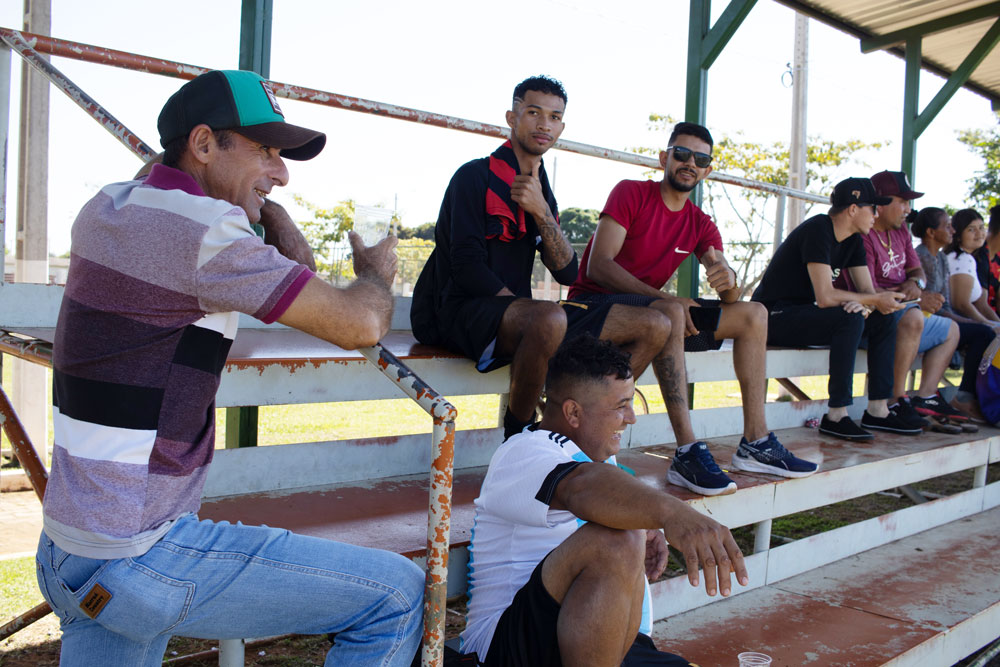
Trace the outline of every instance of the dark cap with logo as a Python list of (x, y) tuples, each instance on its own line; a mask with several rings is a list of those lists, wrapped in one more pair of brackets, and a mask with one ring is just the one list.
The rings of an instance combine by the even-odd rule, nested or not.
[(167, 100), (158, 118), (158, 127), (161, 145), (165, 147), (171, 140), (187, 136), (196, 125), (205, 124), (215, 130), (232, 130), (254, 141), (279, 149), (282, 157), (295, 160), (308, 160), (316, 156), (325, 146), (326, 138), (324, 133), (289, 124), (285, 120), (270, 83), (254, 72), (238, 70), (215, 70), (203, 74), (185, 84)]
[(871, 180), (867, 178), (849, 178), (838, 183), (830, 197), (831, 204), (835, 207), (842, 207), (854, 204), (861, 206), (884, 205), (891, 203), (891, 197), (879, 197)]
[(897, 196), (905, 200), (913, 200), (917, 198), (922, 197), (925, 193), (913, 191), (910, 185), (906, 174), (901, 171), (890, 171), (886, 170), (875, 174), (871, 179), (878, 193), (883, 196)]

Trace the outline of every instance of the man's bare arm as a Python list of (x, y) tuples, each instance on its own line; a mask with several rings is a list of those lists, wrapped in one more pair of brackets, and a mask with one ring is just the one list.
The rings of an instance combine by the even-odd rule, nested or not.
[(550, 508), (569, 510), (579, 518), (616, 529), (662, 529), (668, 542), (683, 553), (688, 569), (689, 582), (698, 586), (698, 568), (704, 568), (706, 592), (713, 596), (720, 588), (723, 596), (731, 592), (730, 574), (735, 573), (739, 582), (745, 586), (749, 581), (743, 557), (728, 528), (693, 509), (685, 503), (664, 492), (642, 483), (616, 467), (602, 463), (585, 463), (578, 466), (557, 485)]
[(282, 206), (266, 198), (261, 211), (260, 223), (265, 229), (264, 242), (275, 247), (282, 255), (292, 260), (305, 265), (312, 270), (317, 270), (312, 249), (303, 234)]
[(627, 230), (610, 216), (605, 214), (601, 216), (591, 246), (587, 264), (584, 268), (587, 277), (605, 288), (618, 293), (638, 294), (670, 300), (670, 295), (639, 280), (614, 260), (620, 252), (626, 238)]
[(313, 276), (278, 321), (286, 325), (306, 332), (346, 349), (354, 349), (373, 345), (387, 333), (391, 323), (393, 300), (390, 289), (396, 270), (397, 259), (394, 250), (397, 241), (396, 237), (388, 237), (373, 247), (365, 247), (356, 233), (350, 232), (349, 237), (354, 253), (354, 267), (359, 279), (345, 288), (336, 288)]

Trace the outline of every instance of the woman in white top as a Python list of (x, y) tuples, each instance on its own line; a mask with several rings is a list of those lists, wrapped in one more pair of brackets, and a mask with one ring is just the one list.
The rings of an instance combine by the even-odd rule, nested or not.
[(953, 239), (947, 250), (947, 261), (949, 270), (950, 302), (953, 309), (959, 313), (975, 321), (1000, 328), (1000, 319), (988, 304), (986, 292), (980, 284), (977, 275), (975, 259), (972, 254), (984, 244), (986, 238), (985, 227), (982, 217), (973, 209), (963, 209), (952, 216)]

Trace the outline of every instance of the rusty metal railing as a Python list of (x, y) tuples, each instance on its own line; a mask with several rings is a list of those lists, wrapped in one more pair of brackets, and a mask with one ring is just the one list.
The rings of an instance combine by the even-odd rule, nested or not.
[[(0, 38), (35, 66), (45, 68), (35, 62), (46, 62), (38, 57), (37, 53), (60, 56), (78, 60), (184, 79), (191, 79), (209, 70), (198, 66), (34, 34), (0, 27)], [(271, 81), (276, 96), (352, 111), (376, 115), (503, 139), (509, 136), (509, 128), (486, 123), (295, 85)], [(566, 151), (654, 169), (660, 169), (658, 161), (653, 157), (561, 139), (553, 147)], [(707, 179), (724, 183), (818, 203), (828, 203), (828, 198), (792, 188), (752, 180), (714, 171)], [(132, 140), (128, 133), (119, 137), (123, 142)], [(75, 101), (86, 109), (75, 96), (64, 90)], [(98, 120), (115, 133), (103, 120)]]
[[(4, 390), (0, 384), (0, 425), (10, 444), (15, 455), (27, 477), (40, 502), (43, 500), (48, 478), (48, 474)], [(0, 341), (0, 352), (11, 354), (20, 358), (46, 364), (46, 355), (38, 352), (38, 344), (46, 345), (40, 341), (26, 341), (10, 336), (4, 332)], [(47, 602), (43, 602), (0, 626), (0, 641), (44, 617), (52, 610)], [(51, 366), (51, 349), (49, 349), (47, 365)]]
[[(451, 497), (453, 477), (455, 423), (457, 409), (414, 373), (394, 355), (379, 344), (359, 350), (369, 362), (433, 418), (426, 556), (424, 606), (424, 631), (422, 665), (442, 665), (447, 591), (447, 572), (450, 542)], [(43, 498), (48, 475), (0, 384), (0, 424), (39, 499)], [(25, 339), (0, 330), (0, 352), (52, 368), (52, 344), (36, 339)], [(0, 627), (0, 641), (44, 616), (52, 609), (44, 602)]]
[(397, 358), (379, 344), (373, 347), (360, 349), (363, 355), (433, 418), (433, 426), (425, 578), (424, 615), (424, 635), (422, 649), (422, 666), (443, 665), (443, 657), (447, 588), (447, 572), (450, 543), (451, 498), (452, 494), (456, 408), (419, 378)]
[[(456, 408), (419, 378), (397, 358), (380, 345), (360, 350), (365, 358), (430, 415), (433, 420), (425, 581), (423, 665), (439, 665), (443, 663), (452, 488)], [(167, 62), (73, 43), (0, 27), (0, 39), (40, 73), (54, 86), (62, 91), (144, 162), (156, 154), (149, 146), (49, 62), (40, 57), (35, 47), (39, 45), (49, 48), (58, 55), (106, 64), (131, 63), (117, 65), (144, 71), (162, 70)], [(25, 340), (0, 331), (0, 351), (43, 364), (51, 367), (51, 346), (41, 341)], [(47, 613), (41, 605), (3, 626), (12, 633)], [(175, 76), (191, 79), (207, 69), (176, 63)], [(0, 406), (5, 430), (11, 421), (6, 413), (8, 408), (14, 422), (20, 425), (4, 394)], [(295, 86), (281, 85), (285, 97), (290, 97), (288, 90), (306, 91)], [(148, 63), (149, 67), (135, 66), (139, 63)], [(6, 126), (0, 130), (6, 136)]]

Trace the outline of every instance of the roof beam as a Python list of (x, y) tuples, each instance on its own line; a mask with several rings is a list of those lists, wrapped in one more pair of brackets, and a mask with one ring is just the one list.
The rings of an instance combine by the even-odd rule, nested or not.
[[(823, 12), (811, 5), (807, 4), (801, 0), (774, 0), (777, 2), (845, 33), (854, 36), (860, 40), (877, 38), (871, 34), (855, 24), (848, 23)], [(971, 81), (967, 81), (965, 85), (966, 89), (985, 98), (992, 103), (994, 110), (1000, 110), (1000, 98), (993, 90)], [(947, 79), (953, 73), (933, 62), (923, 61), (923, 69)], [(900, 46), (890, 46), (886, 50), (893, 55), (905, 60), (904, 48)]]
[(997, 45), (1000, 41), (1000, 19), (999, 17), (972, 50), (916, 119), (914, 127), (916, 136), (920, 135), (957, 91), (968, 79), (976, 68)]
[(1000, 2), (992, 2), (985, 5), (906, 28), (890, 33), (865, 37), (861, 37), (861, 51), (866, 54), (904, 43), (912, 37), (923, 36), (993, 17), (1000, 17)]
[(732, 0), (709, 32), (704, 36), (701, 46), (701, 67), (709, 70), (756, 3), (756, 0)]

